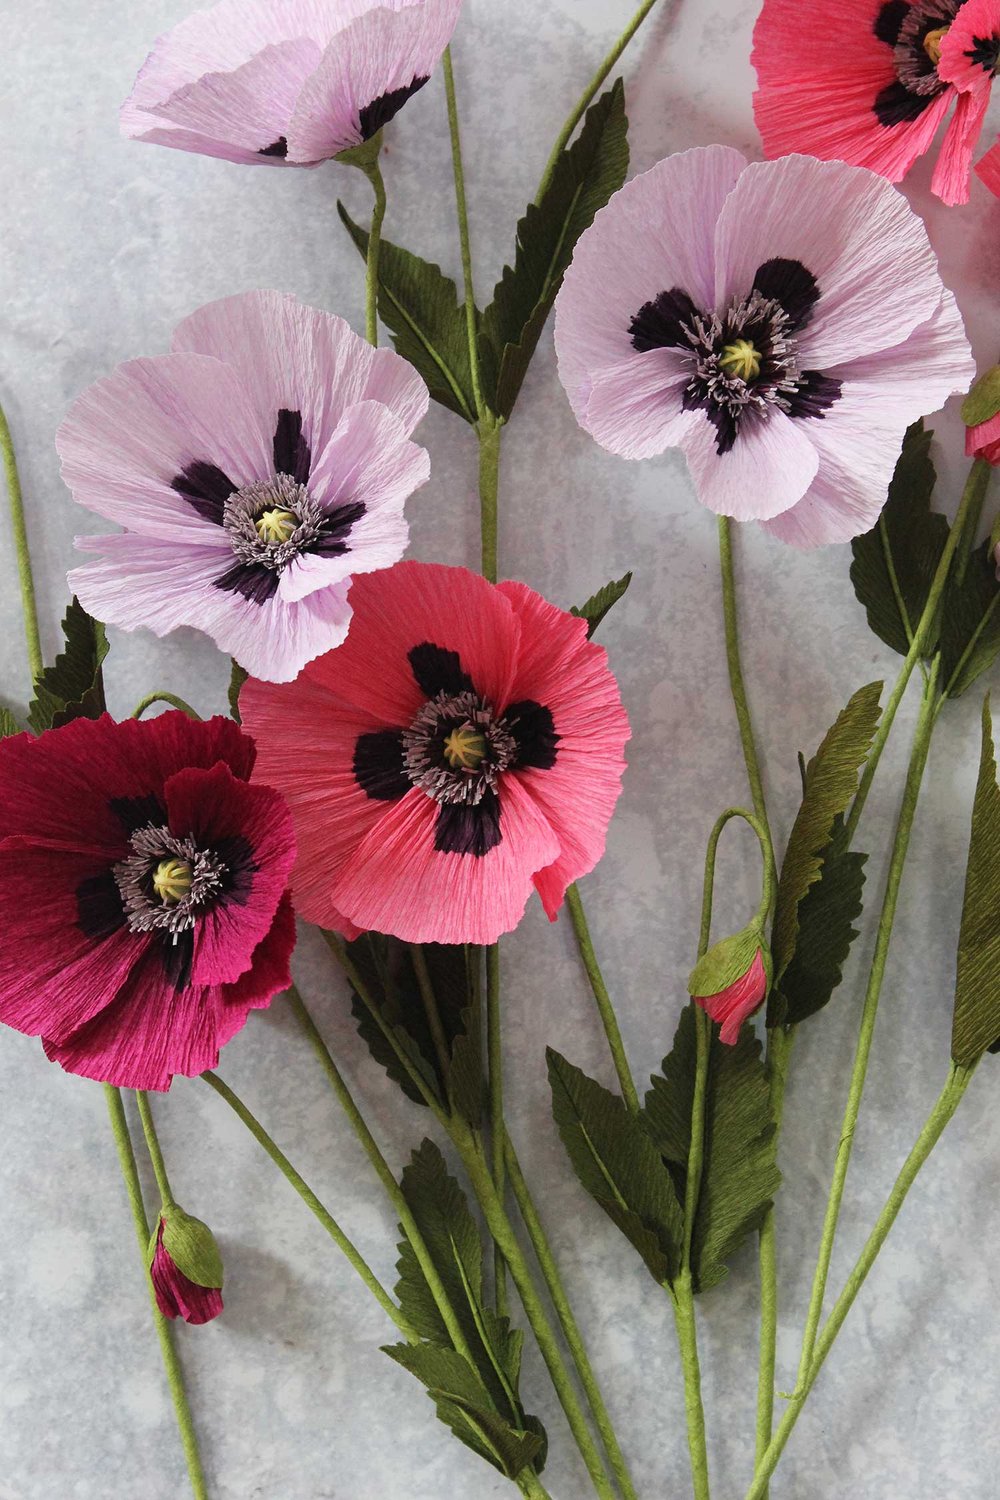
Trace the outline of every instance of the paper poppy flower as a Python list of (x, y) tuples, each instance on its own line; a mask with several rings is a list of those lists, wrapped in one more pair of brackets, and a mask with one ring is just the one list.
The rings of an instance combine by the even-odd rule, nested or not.
[(800, 156), (749, 165), (738, 151), (716, 145), (675, 155), (624, 185), (580, 239), (556, 305), (555, 339), (561, 378), (580, 424), (605, 447), (628, 458), (646, 458), (678, 445), (685, 454), (698, 497), (710, 510), (741, 520), (760, 520), (780, 539), (802, 547), (847, 540), (871, 528), (882, 507), (907, 425), (973, 380), (974, 366), (954, 297), (943, 287), (924, 225), (890, 184), (865, 169)]
[(169, 355), (131, 361), (83, 392), (56, 435), (64, 477), (78, 503), (127, 529), (118, 535), (77, 538), (77, 547), (99, 557), (69, 574), (72, 589), (94, 616), (128, 631), (142, 625), (163, 636), (182, 624), (200, 629), (256, 677), (288, 681), (311, 658), (339, 643), (350, 625), (350, 575), (390, 565), (401, 556), (407, 541), (404, 500), (429, 477), (429, 456), (408, 437), (428, 408), (428, 390), (406, 361), (389, 349), (372, 350), (343, 320), (276, 292), (258, 291), (208, 304), (179, 325)]
[[(981, 111), (985, 111), (989, 101), (993, 83), (1000, 68), (1000, 0), (965, 0), (942, 42), (939, 71), (941, 77), (960, 91), (974, 95)], [(976, 167), (976, 172), (994, 194), (1000, 195), (1000, 142), (982, 157)]]
[(120, 113), (124, 135), (240, 163), (276, 165), (314, 165), (370, 140), (428, 80), (450, 40), (462, 0), (264, 0), (223, 0), (209, 9), (193, 13), (157, 41)]
[(172, 1203), (161, 1208), (150, 1245), (149, 1272), (159, 1312), (168, 1319), (181, 1318), (191, 1325), (202, 1325), (219, 1316), (223, 1310), (223, 1265), (216, 1241), (209, 1227)]
[(295, 924), (286, 888), (295, 852), (289, 811), (276, 791), (248, 783), (254, 760), (253, 742), (228, 718), (197, 722), (176, 711), (145, 721), (77, 720), (35, 738), (25, 733), (0, 742), (0, 1022), (43, 1039), (46, 1054), (68, 1071), (123, 1087), (166, 1090), (174, 1073), (194, 1075), (217, 1064), (219, 1049), (243, 1027), (250, 1012), (287, 987)]
[(930, 149), (942, 120), (955, 105), (933, 174), (931, 189), (949, 205), (968, 201), (971, 159), (981, 130), (990, 91), (959, 94), (943, 65), (950, 27), (961, 24), (960, 13), (975, 0), (865, 0), (765, 0), (754, 31), (752, 61), (759, 77), (753, 111), (768, 157), (803, 151), (825, 160), (841, 160), (870, 168), (894, 182), (902, 179), (916, 160)]
[(620, 788), (628, 723), (604, 650), (588, 641), (586, 623), (558, 609), (519, 582), (493, 585), (462, 568), (407, 562), (353, 584), (354, 626), (345, 644), (312, 664), (287, 688), (249, 681), (240, 696), (243, 719), (258, 744), (257, 776), (279, 776), (295, 821), (300, 850), (291, 883), (298, 910), (312, 921), (352, 936), (370, 928), (411, 941), (491, 943), (518, 923), (534, 883), (550, 918), (555, 918), (567, 885), (593, 868), (603, 851), (606, 831)]

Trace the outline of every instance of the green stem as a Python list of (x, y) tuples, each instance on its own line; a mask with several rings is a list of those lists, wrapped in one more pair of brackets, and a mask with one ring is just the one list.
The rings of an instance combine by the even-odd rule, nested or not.
[(379, 260), (382, 228), (387, 204), (385, 187), (376, 150), (366, 161), (363, 168), (371, 184), (374, 195), (374, 205), (368, 241), (366, 260), (366, 340), (375, 348), (378, 343), (378, 310)]
[(691, 1459), (692, 1483), (694, 1500), (709, 1500), (710, 1493), (703, 1405), (702, 1403), (693, 1290), (690, 1270), (685, 1269), (675, 1280), (671, 1289), (671, 1295), (684, 1381), (688, 1443)]
[(482, 391), (478, 336), (478, 314), (475, 299), (470, 236), (459, 123), (456, 99), (452, 56), (450, 45), (443, 54), (443, 65), (447, 104), (458, 226), (459, 232), (470, 368), (477, 418), (481, 420), (487, 410)]
[(443, 1087), (447, 1089), (451, 1062), (449, 1045), (444, 1030), (425, 956), (421, 945), (413, 943), (409, 947), (425, 1015), (431, 1035), (441, 1075)]
[(582, 1333), (571, 1308), (560, 1274), (512, 1142), (505, 1132), (505, 1159), (512, 1191), (560, 1325), (614, 1474), (625, 1500), (637, 1500), (636, 1492), (584, 1344)]
[(921, 785), (934, 726), (940, 658), (935, 658), (922, 700), (890, 858), (890, 863), (843, 1121), (841, 1130), (802, 1346), (796, 1392), (808, 1378), (818, 1332), (832, 1252), (863, 1093), (903, 873)]
[(149, 1102), (148, 1095), (145, 1091), (136, 1090), (136, 1100), (149, 1156), (151, 1161), (162, 1205), (167, 1208), (175, 1203)]
[(147, 1267), (149, 1228), (130, 1134), (119, 1089), (106, 1084), (104, 1088), (112, 1131), (131, 1209), (156, 1331), (183, 1447), (192, 1491), (197, 1500), (208, 1500), (208, 1491), (200, 1456), (192, 1415), (185, 1388), (183, 1375), (168, 1322), (160, 1312)]
[(644, 0), (628, 25), (601, 64), (565, 123), (554, 146), (537, 192), (535, 202), (539, 201), (549, 186), (561, 155), (590, 104), (647, 16), (653, 8), (656, 0)]
[[(773, 1424), (778, 1312), (777, 1248), (775, 1219), (773, 1208), (766, 1214), (759, 1233), (760, 1330), (755, 1462), (759, 1461), (769, 1442)], [(775, 1125), (775, 1136), (780, 1136), (790, 1055), (795, 1035), (794, 1028), (779, 1027), (768, 1030), (765, 1061), (769, 1080), (769, 1102)]]
[(233, 1110), (285, 1177), (344, 1255), (402, 1335), (411, 1343), (419, 1342), (419, 1334), (394, 1302), (349, 1238), (249, 1109), (227, 1084), (211, 1071), (200, 1076)]
[[(486, 995), (488, 1082), (490, 1129), (491, 1167), (494, 1185), (502, 1202), (505, 1190), (505, 1142), (506, 1132), (503, 1103), (503, 1063), (500, 960), (499, 945), (495, 942), (486, 949)], [(506, 1264), (500, 1248), (494, 1245), (494, 1283), (496, 1312), (505, 1315), (507, 1308)]]
[(566, 903), (576, 937), (578, 948), (596, 1003), (625, 1103), (632, 1113), (639, 1113), (640, 1100), (628, 1061), (613, 1004), (597, 960), (578, 887), (574, 884), (567, 887)]
[(487, 1162), (477, 1141), (461, 1122), (453, 1122), (452, 1138), (459, 1150), (492, 1237), (503, 1254), (549, 1374), (597, 1494), (603, 1500), (615, 1500), (615, 1492), (591, 1432), (557, 1340), (533, 1281), (527, 1262), (494, 1184)]
[(764, 1500), (768, 1483), (805, 1402), (834, 1342), (884, 1243), (917, 1176), (958, 1107), (975, 1068), (963, 1068), (953, 1064), (944, 1087), (913, 1146), (872, 1231), (815, 1345), (809, 1368), (794, 1395), (772, 1439), (758, 1461), (754, 1478), (745, 1500)]
[(549, 1493), (541, 1483), (537, 1476), (531, 1469), (522, 1471), (516, 1481), (523, 1494), (531, 1500), (551, 1500)]
[(201, 716), (183, 699), (172, 693), (164, 691), (157, 691), (142, 698), (130, 716), (134, 719), (140, 719), (149, 708), (160, 702), (185, 713), (189, 718), (201, 722)]
[(3, 461), (21, 593), (23, 624), (30, 670), (33, 682), (40, 674), (44, 667), (40, 638), (37, 606), (27, 533), (22, 492), (10, 428), (2, 407), (0, 407), (0, 449)]
[(498, 575), (498, 533), (499, 475), (502, 423), (487, 413), (476, 426), (479, 439), (479, 481), (481, 536), (481, 571), (489, 582), (496, 583)]
[(731, 692), (737, 719), (755, 815), (765, 830), (768, 844), (772, 843), (769, 826), (762, 777), (741, 663), (732, 542), (732, 526), (728, 517), (719, 517), (718, 524), (726, 651)]

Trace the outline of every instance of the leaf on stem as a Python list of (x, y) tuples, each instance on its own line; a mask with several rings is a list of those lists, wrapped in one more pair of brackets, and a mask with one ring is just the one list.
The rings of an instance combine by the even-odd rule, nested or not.
[(66, 724), (79, 717), (97, 719), (105, 710), (101, 666), (109, 650), (104, 626), (90, 616), (74, 597), (68, 607), (62, 625), (66, 645), (52, 666), (45, 668), (35, 681), (35, 696), (29, 708), (28, 719), (31, 728), (37, 733)]
[[(379, 250), (378, 308), (381, 319), (391, 331), (396, 351), (410, 362), (425, 381), (433, 399), (473, 424), (477, 419), (470, 360), (466, 314), (455, 285), (437, 266), (382, 238)], [(338, 202), (338, 213), (362, 257), (367, 259), (368, 233), (352, 220), (342, 203)]]
[(562, 153), (549, 184), (540, 201), (529, 206), (518, 224), (514, 264), (507, 266), (481, 319), (484, 376), (492, 409), (504, 421), (510, 417), (542, 331), (579, 238), (603, 206), (626, 180), (629, 157), (623, 83), (619, 80), (588, 109), (581, 133)]
[[(718, 1283), (727, 1273), (726, 1263), (746, 1237), (759, 1228), (782, 1181), (776, 1160), (777, 1140), (767, 1075), (759, 1042), (748, 1027), (743, 1029), (735, 1046), (723, 1045), (713, 1025), (705, 1099), (704, 1159), (691, 1243), (691, 1267), (695, 1291), (701, 1292)], [(691, 1003), (682, 1012), (671, 1053), (663, 1061), (661, 1074), (654, 1075), (644, 1102), (642, 1122), (671, 1173), (680, 1199), (684, 1198), (690, 1149), (697, 1052), (695, 1006)]]
[(841, 982), (843, 967), (858, 931), (854, 924), (861, 917), (867, 854), (845, 848), (838, 832), (832, 840), (824, 859), (819, 879), (809, 888), (798, 909), (799, 931), (793, 956), (781, 979), (780, 993), (774, 1000), (775, 1009), (780, 1007), (781, 1023), (788, 1025), (797, 1024), (821, 1010), (829, 1001)]
[(0, 740), (15, 735), (21, 732), (19, 725), (11, 712), (5, 708), (0, 707)]
[(983, 705), (981, 761), (975, 797), (957, 961), (957, 977), (951, 1050), (954, 1062), (967, 1067), (1000, 1040), (1000, 800), (989, 698)]
[[(875, 528), (852, 542), (853, 560), (850, 576), (858, 599), (866, 609), (869, 624), (874, 633), (892, 649), (905, 656), (929, 595), (934, 577), (949, 535), (947, 518), (929, 508), (937, 476), (929, 451), (933, 433), (919, 421), (908, 429), (888, 492), (888, 501)], [(927, 645), (927, 655), (932, 654), (937, 641), (932, 636)]]
[[(800, 938), (802, 902), (821, 879), (826, 859), (835, 852), (841, 820), (857, 790), (859, 771), (867, 757), (879, 721), (882, 684), (877, 682), (858, 689), (828, 732), (807, 769), (804, 795), (788, 842), (779, 878), (772, 938), (774, 981), (767, 1017), (768, 1026), (783, 1024), (790, 1018), (782, 983), (795, 955)], [(826, 890), (815, 894), (809, 915), (813, 941), (820, 931), (834, 955), (849, 948), (853, 912), (842, 888), (849, 871), (832, 871)], [(824, 933), (826, 923), (840, 922), (836, 932)]]
[(554, 1118), (571, 1162), (582, 1185), (639, 1252), (655, 1280), (661, 1284), (673, 1278), (680, 1269), (683, 1241), (683, 1213), (670, 1173), (640, 1120), (629, 1112), (621, 1098), (593, 1080), (551, 1048), (547, 1052)]
[(960, 575), (955, 567), (944, 600), (940, 643), (942, 658), (941, 681), (947, 686), (948, 697), (957, 697), (967, 690), (993, 663), (1000, 652), (1000, 586), (990, 544), (987, 540), (970, 553)]
[(615, 604), (624, 596), (630, 585), (633, 575), (630, 570), (619, 580), (609, 582), (593, 595), (580, 607), (571, 607), (569, 613), (587, 621), (588, 629), (588, 638), (592, 637), (603, 620)]

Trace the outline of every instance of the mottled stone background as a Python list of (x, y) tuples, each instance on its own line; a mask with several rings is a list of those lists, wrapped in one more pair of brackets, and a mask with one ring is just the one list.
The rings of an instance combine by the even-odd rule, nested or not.
[[(52, 0), (42, 8), (5, 1), (0, 216), (0, 387), (21, 456), (48, 654), (54, 651), (74, 533), (101, 524), (74, 508), (59, 479), (52, 436), (72, 397), (122, 359), (164, 351), (174, 322), (205, 301), (249, 287), (277, 286), (362, 323), (362, 269), (335, 215), (336, 195), (366, 213), (366, 187), (346, 169), (253, 171), (119, 140), (115, 112), (156, 33), (185, 15), (189, 0)], [(669, 1047), (694, 944), (704, 838), (718, 809), (747, 795), (722, 660), (714, 522), (696, 503), (679, 456), (631, 467), (602, 452), (578, 431), (561, 391), (547, 334), (504, 445), (502, 567), (567, 606), (632, 566), (636, 582), (603, 631), (633, 719), (631, 765), (605, 862), (584, 890), (635, 1070), (646, 1075)], [(420, 1387), (377, 1350), (393, 1331), (312, 1219), (223, 1104), (200, 1083), (181, 1080), (156, 1109), (179, 1196), (214, 1225), (226, 1255), (226, 1316), (214, 1326), (179, 1331), (213, 1495), (224, 1500), (468, 1500), (514, 1492), (440, 1428)], [(8, 1032), (0, 1040), (3, 1151), (0, 1160), (0, 1496), (5, 1500), (175, 1500), (187, 1487), (100, 1090), (47, 1064), (37, 1043)], [(792, 1440), (773, 1492), (784, 1500), (987, 1500), (998, 1492), (998, 1066), (990, 1059), (914, 1193)], [(688, 1494), (681, 1389), (668, 1304), (570, 1174), (549, 1118), (542, 1048), (548, 1042), (610, 1082), (607, 1056), (565, 923), (551, 929), (536, 904), (504, 951), (510, 1119), (643, 1495)], [(840, 1284), (943, 1077), (980, 703), (974, 692), (941, 720), (914, 840), (832, 1278)], [(494, 280), (561, 121), (631, 11), (630, 0), (469, 0), (455, 48), (480, 292)], [(801, 557), (750, 531), (739, 543), (747, 663), (777, 831), (784, 838), (798, 798), (797, 750), (810, 751), (852, 690), (897, 665), (868, 631), (849, 584), (846, 547)], [(664, 0), (624, 59), (635, 168), (686, 146), (722, 140), (757, 154), (748, 56), (757, 0)], [(231, 1044), (222, 1066), (385, 1277), (392, 1279), (394, 1224), (309, 1052), (278, 1003)], [(872, 940), (867, 929), (837, 1002), (798, 1041), (782, 1148), (780, 1384), (790, 1385)], [(755, 1376), (755, 1260), (748, 1249), (700, 1307), (711, 1456), (719, 1496), (741, 1496), (749, 1474)], [(441, 80), (409, 104), (388, 144), (389, 234), (454, 271), (458, 266)], [(924, 164), (907, 184), (962, 303), (981, 362), (997, 351), (1000, 205), (976, 184), (968, 207), (948, 210), (929, 198)], [(478, 555), (472, 434), (437, 407), (422, 428), (435, 476), (411, 504), (415, 555), (461, 563)], [(401, 1164), (428, 1122), (388, 1086), (355, 1037), (340, 982), (312, 934), (302, 937), (299, 978), (393, 1162)], [(111, 707), (122, 714), (155, 685), (182, 691), (204, 712), (224, 708), (226, 664), (204, 637), (112, 634)], [(588, 1485), (530, 1341), (522, 1380), (526, 1403), (549, 1422), (553, 1453), (546, 1480), (555, 1500), (578, 1500)], [(907, 705), (863, 829), (873, 902), (880, 885), (914, 704)], [(4, 530), (1, 694), (20, 709), (27, 681), (12, 556)], [(723, 858), (720, 923), (755, 905), (756, 853), (735, 834)], [(936, 423), (948, 505), (962, 478), (955, 410)]]

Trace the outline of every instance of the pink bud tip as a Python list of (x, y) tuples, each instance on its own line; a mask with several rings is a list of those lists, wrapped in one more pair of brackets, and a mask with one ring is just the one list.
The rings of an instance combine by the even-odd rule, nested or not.
[(1000, 412), (991, 418), (975, 426), (966, 429), (966, 454), (970, 457), (981, 458), (993, 465), (1000, 465)]
[(711, 996), (694, 997), (697, 1003), (712, 1019), (720, 1024), (720, 1039), (724, 1044), (733, 1045), (737, 1042), (742, 1024), (761, 1004), (766, 994), (768, 982), (761, 950), (759, 948), (748, 970), (724, 989)]

